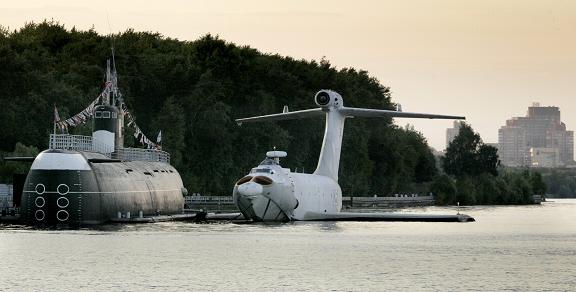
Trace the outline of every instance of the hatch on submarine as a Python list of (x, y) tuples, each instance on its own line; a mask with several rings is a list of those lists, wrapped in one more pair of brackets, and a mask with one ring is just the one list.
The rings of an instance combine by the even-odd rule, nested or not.
[[(87, 136), (56, 133), (56, 122), (54, 133), (50, 135), (49, 148), (35, 157), (23, 186), (20, 211), (22, 223), (35, 226), (62, 226), (79, 227), (89, 225), (103, 224), (119, 217), (166, 215), (179, 214), (183, 212), (185, 189), (179, 173), (170, 163), (170, 154), (156, 147), (140, 148), (123, 148), (124, 116), (129, 114), (117, 86), (116, 69), (110, 70), (110, 63), (108, 60), (105, 89), (93, 103), (87, 108), (85, 116), (92, 118), (92, 136)], [(58, 126), (67, 126), (65, 122), (59, 122)]]

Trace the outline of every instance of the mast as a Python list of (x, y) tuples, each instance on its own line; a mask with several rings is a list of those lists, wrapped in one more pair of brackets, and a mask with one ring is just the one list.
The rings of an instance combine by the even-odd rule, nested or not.
[(110, 87), (110, 91), (112, 98), (111, 105), (117, 108), (117, 123), (115, 131), (116, 133), (115, 138), (115, 146), (116, 150), (124, 148), (124, 134), (123, 136), (124, 128), (124, 111), (122, 106), (123, 102), (121, 94), (118, 87), (118, 81), (116, 68), (115, 64), (115, 60), (114, 47), (112, 43), (111, 53), (112, 51), (112, 68), (107, 71), (111, 71), (109, 77), (111, 86)]

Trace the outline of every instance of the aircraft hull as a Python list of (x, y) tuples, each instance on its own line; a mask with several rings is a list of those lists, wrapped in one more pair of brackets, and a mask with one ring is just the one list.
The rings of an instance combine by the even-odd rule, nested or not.
[(294, 187), (294, 195), (299, 203), (299, 207), (294, 209), (292, 219), (295, 220), (306, 220), (306, 214), (309, 212), (324, 213), (330, 213), (339, 212), (342, 207), (342, 194), (341, 189), (337, 182), (328, 177), (320, 175), (295, 173), (290, 174)]
[(254, 221), (278, 221), (283, 222), (293, 220), (306, 220), (306, 214), (309, 212), (322, 213), (329, 213), (340, 212), (342, 205), (342, 197), (341, 190), (337, 182), (328, 177), (319, 175), (284, 172), (279, 169), (273, 174), (266, 175), (275, 183), (267, 185), (260, 186), (253, 182), (248, 182), (244, 183), (240, 186), (236, 185), (233, 191), (233, 195), (234, 201), (245, 218), (248, 218)]
[[(37, 226), (63, 226), (76, 227), (106, 223), (119, 215), (135, 217), (141, 213), (145, 216), (161, 214), (166, 215), (181, 213), (184, 205), (183, 186), (179, 173), (167, 163), (138, 161), (128, 162), (90, 163), (88, 158), (94, 158), (95, 153), (55, 150), (47, 150), (42, 153), (57, 154), (53, 169), (48, 169), (39, 162), (33, 164), (24, 185), (21, 209), (22, 219), (25, 224)], [(66, 160), (73, 156), (78, 163), (71, 166), (66, 166)], [(45, 155), (39, 155), (36, 159), (46, 159)], [(75, 169), (63, 169), (72, 168), (79, 165), (83, 165)]]

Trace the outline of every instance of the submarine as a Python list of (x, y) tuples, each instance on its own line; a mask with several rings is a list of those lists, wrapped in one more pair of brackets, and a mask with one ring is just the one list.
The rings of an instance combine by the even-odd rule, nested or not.
[(88, 116), (92, 118), (92, 136), (87, 136), (64, 134), (50, 134), (49, 149), (43, 151), (33, 158), (28, 158), (32, 163), (23, 185), (20, 209), (20, 220), (23, 224), (42, 227), (61, 226), (74, 228), (102, 224), (121, 218), (182, 214), (184, 205), (184, 197), (187, 193), (179, 173), (170, 163), (170, 154), (160, 149), (124, 148), (124, 117), (126, 109), (116, 85), (115, 70), (110, 74), (110, 65), (108, 61), (107, 80), (107, 87), (89, 108)]

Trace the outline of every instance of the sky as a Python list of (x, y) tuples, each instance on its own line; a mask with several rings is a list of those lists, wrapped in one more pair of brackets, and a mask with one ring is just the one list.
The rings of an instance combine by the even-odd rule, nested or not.
[[(99, 33), (120, 32), (132, 27), (138, 31), (158, 32), (165, 36), (182, 40), (194, 40), (208, 33), (219, 35), (222, 39), (241, 45), (248, 45), (266, 53), (276, 53), (298, 59), (317, 60), (325, 58), (338, 68), (352, 67), (367, 71), (384, 85), (391, 87), (394, 102), (401, 103), (403, 111), (463, 115), (488, 144), (498, 142), (498, 128), (513, 116), (525, 116), (528, 106), (535, 102), (548, 106), (559, 106), (568, 129), (576, 129), (576, 95), (573, 88), (576, 83), (576, 0), (535, 0), (445, 0), (363, 1), (318, 0), (314, 1), (226, 0), (197, 1), (173, 0), (156, 1), (62, 0), (40, 1), (25, 0), (11, 1), (3, 0), (0, 4), (0, 25), (16, 30), (26, 23), (54, 19), (69, 28), (87, 29), (94, 27)], [(451, 127), (452, 120), (396, 120), (399, 125), (411, 124), (427, 138), (430, 145), (438, 150), (445, 149), (446, 128)]]

